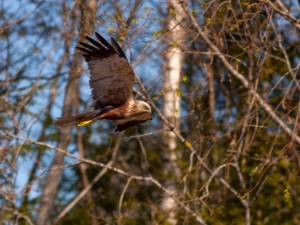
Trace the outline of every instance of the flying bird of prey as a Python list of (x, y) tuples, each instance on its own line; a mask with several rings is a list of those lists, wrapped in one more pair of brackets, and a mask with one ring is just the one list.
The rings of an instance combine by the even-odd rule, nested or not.
[(121, 48), (112, 37), (110, 45), (99, 33), (95, 32), (99, 42), (87, 36), (85, 37), (91, 44), (79, 42), (83, 47), (76, 47), (82, 51), (90, 73), (89, 85), (92, 91), (92, 96), (94, 103), (94, 110), (92, 111), (72, 116), (62, 117), (56, 119), (53, 123), (54, 124), (60, 127), (75, 125), (81, 126), (98, 119), (105, 119), (109, 120), (117, 127), (115, 132), (124, 130), (128, 128), (152, 119), (150, 106), (146, 102), (133, 99), (132, 91), (135, 78), (134, 72)]

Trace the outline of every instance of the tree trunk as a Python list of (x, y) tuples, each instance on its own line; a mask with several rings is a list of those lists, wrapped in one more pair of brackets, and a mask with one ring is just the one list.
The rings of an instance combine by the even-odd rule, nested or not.
[[(180, 107), (181, 96), (180, 95), (180, 76), (183, 58), (183, 53), (181, 47), (184, 31), (180, 23), (184, 17), (184, 13), (182, 10), (180, 5), (174, 0), (169, 0), (170, 16), (168, 22), (168, 29), (169, 33), (168, 40), (168, 47), (166, 57), (167, 70), (165, 74), (164, 87), (165, 94), (164, 99), (163, 112), (169, 123), (173, 125), (174, 129), (179, 129)], [(177, 144), (176, 141), (176, 137), (174, 133), (170, 131), (165, 133), (165, 139), (167, 142), (169, 152), (165, 152), (164, 158), (165, 158), (167, 162), (164, 167), (165, 171), (164, 172), (168, 174), (172, 174), (177, 177), (181, 177), (181, 171), (177, 163), (178, 155), (176, 151)], [(165, 210), (169, 213), (167, 219), (170, 224), (177, 224), (176, 213), (176, 202), (170, 197), (166, 196), (161, 206)], [(173, 183), (164, 183), (169, 192), (176, 195), (177, 191), (176, 185)]]
[[(62, 171), (61, 167), (63, 166), (64, 162), (64, 154), (59, 152), (55, 152), (55, 153), (48, 176), (47, 176), (42, 195), (40, 199), (40, 205), (39, 210), (36, 221), (36, 225), (46, 225), (51, 224), (50, 219), (50, 214), (57, 190), (61, 175)], [(64, 101), (64, 105), (63, 109), (62, 116), (70, 116), (75, 110), (74, 102), (76, 102), (76, 100), (78, 89), (78, 81), (81, 70), (83, 58), (80, 52), (75, 54), (71, 65), (68, 82), (66, 89), (66, 93)], [(81, 22), (81, 27), (79, 32), (81, 37), (85, 34), (90, 34), (92, 29), (93, 19), (95, 14), (96, 4), (95, 0), (90, 0), (86, 3), (87, 2), (83, 1), (79, 4), (81, 8), (82, 14)], [(67, 149), (70, 141), (71, 131), (71, 127), (65, 127), (60, 129), (58, 137), (57, 147), (63, 149)]]

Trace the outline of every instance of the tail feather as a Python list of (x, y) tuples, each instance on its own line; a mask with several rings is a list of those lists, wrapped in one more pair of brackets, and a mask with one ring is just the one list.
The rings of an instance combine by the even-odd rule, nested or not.
[(58, 126), (60, 127), (64, 127), (68, 126), (77, 125), (81, 126), (93, 121), (93, 120), (97, 119), (97, 117), (102, 113), (101, 111), (103, 110), (95, 110), (93, 111), (76, 115), (72, 116), (61, 117), (56, 119), (53, 123), (53, 124)]

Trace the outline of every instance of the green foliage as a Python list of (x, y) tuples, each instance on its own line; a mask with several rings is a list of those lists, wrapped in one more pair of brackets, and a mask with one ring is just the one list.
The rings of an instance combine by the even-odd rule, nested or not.
[(161, 35), (162, 33), (162, 31), (161, 30), (157, 30), (153, 32), (152, 31), (152, 35), (153, 37), (157, 37)]
[[(167, 47), (180, 48), (183, 52), (182, 76), (173, 92), (175, 97), (181, 100), (181, 106), (172, 108), (178, 129), (176, 134), (163, 125), (165, 121), (170, 121), (174, 118), (163, 118), (153, 109), (153, 120), (125, 131), (122, 135), (113, 132), (114, 128), (108, 121), (96, 121), (84, 127), (73, 127), (71, 135), (65, 138), (71, 140), (67, 152), (79, 156), (80, 145), (85, 158), (95, 163), (85, 163), (84, 175), (77, 159), (66, 156), (60, 184), (50, 214), (53, 221), (86, 187), (85, 174), (89, 184), (105, 168), (96, 164), (113, 162), (90, 190), (57, 224), (92, 224), (93, 218), (100, 224), (168, 224), (168, 212), (162, 210), (161, 204), (166, 197), (164, 191), (153, 182), (149, 180), (150, 176), (165, 188), (175, 184), (177, 200), (183, 204), (175, 209), (177, 224), (198, 224), (197, 218), (186, 210), (182, 205), (187, 207), (208, 224), (245, 224), (246, 208), (242, 201), (248, 202), (251, 224), (297, 224), (300, 217), (299, 145), (286, 134), (243, 84), (229, 71), (219, 57), (208, 45), (186, 17), (176, 25), (184, 27), (183, 38), (179, 35), (174, 38), (169, 27), (171, 19), (180, 19), (180, 12), (166, 3), (154, 6), (142, 1), (106, 1), (96, 7), (95, 29), (107, 37), (114, 36), (124, 50), (138, 77), (142, 79), (149, 98), (162, 113), (167, 90), (164, 84), (165, 76), (169, 71)], [(14, 210), (34, 221), (40, 206), (39, 202), (54, 150), (47, 145), (58, 146), (59, 129), (51, 124), (61, 114), (67, 82), (74, 55), (74, 50), (81, 38), (78, 28), (81, 22), (78, 16), (81, 12), (71, 5), (61, 6), (51, 2), (41, 5), (34, 13), (10, 28), (0, 30), (4, 59), (0, 67), (0, 130), (15, 136), (0, 136), (1, 182), (1, 214), (0, 223), (9, 224), (16, 219), (18, 224), (28, 224), (25, 218), (17, 217)], [(299, 38), (294, 24), (285, 17), (274, 11), (267, 1), (240, 1), (227, 2), (217, 1), (189, 2), (190, 11), (200, 27), (233, 68), (247, 80), (252, 88), (284, 123), (298, 134), (299, 98)], [(71, 110), (73, 114), (90, 110), (92, 103), (88, 84), (87, 65), (78, 68), (78, 74), (82, 74), (82, 82), (72, 94), (79, 96)], [(133, 98), (141, 99), (145, 91), (136, 85), (137, 92)], [(167, 131), (174, 134), (175, 149), (170, 150), (169, 143), (174, 140), (166, 135)], [(298, 12), (291, 10), (295, 18), (299, 18)], [(25, 180), (23, 186), (19, 182), (19, 177)], [(293, 1), (290, 8), (298, 6)], [(38, 142), (23, 141), (27, 138)], [(4, 12), (5, 18), (11, 17)]]

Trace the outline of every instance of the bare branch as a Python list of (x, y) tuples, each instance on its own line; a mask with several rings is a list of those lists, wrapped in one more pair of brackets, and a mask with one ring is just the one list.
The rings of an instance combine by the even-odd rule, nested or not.
[(245, 77), (232, 67), (232, 66), (227, 60), (223, 54), (220, 51), (209, 39), (201, 28), (192, 14), (188, 8), (184, 3), (181, 3), (182, 6), (190, 20), (193, 26), (197, 31), (200, 35), (201, 37), (220, 59), (231, 74), (235, 76), (237, 79), (241, 81), (245, 88), (249, 89), (250, 92), (269, 115), (291, 138), (291, 139), (296, 141), (299, 145), (300, 143), (300, 137), (295, 134), (276, 114), (273, 110), (263, 99), (249, 84), (249, 83)]

